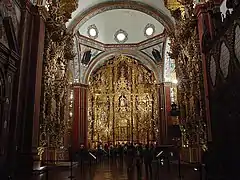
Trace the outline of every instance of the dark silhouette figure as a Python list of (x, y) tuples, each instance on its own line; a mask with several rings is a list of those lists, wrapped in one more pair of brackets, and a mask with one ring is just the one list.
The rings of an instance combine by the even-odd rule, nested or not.
[(137, 173), (138, 179), (141, 179), (142, 175), (142, 170), (143, 156), (143, 149), (141, 144), (137, 146), (136, 149), (136, 163)]
[(127, 154), (126, 158), (127, 168), (128, 174), (132, 175), (134, 171), (134, 163), (135, 153), (135, 149), (133, 145), (131, 144), (132, 145), (128, 145), (127, 150)]
[(102, 145), (98, 145), (97, 152), (97, 161), (100, 162), (101, 162), (104, 154), (104, 152), (101, 146)]
[(118, 145), (118, 152), (120, 160), (121, 162), (123, 160), (124, 152), (124, 143), (122, 146), (119, 142)]
[(150, 148), (149, 149), (149, 145), (146, 145), (144, 153), (144, 157), (145, 171), (147, 177), (148, 179), (150, 174), (150, 180), (152, 177), (152, 166), (153, 154)]
[(84, 164), (86, 161), (88, 156), (88, 152), (86, 148), (85, 149), (84, 145), (81, 145), (78, 153), (78, 161), (79, 163), (78, 164), (81, 169), (81, 171), (83, 171), (84, 165)]

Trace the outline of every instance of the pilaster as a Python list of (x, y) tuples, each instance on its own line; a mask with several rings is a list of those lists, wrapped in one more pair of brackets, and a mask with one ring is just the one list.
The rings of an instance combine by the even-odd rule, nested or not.
[(158, 89), (158, 94), (159, 100), (158, 98), (159, 106), (159, 126), (159, 136), (160, 138), (158, 143), (161, 144), (167, 144), (168, 142), (168, 134), (167, 130), (168, 128), (169, 114), (171, 110), (170, 92), (170, 87), (168, 83), (162, 83), (157, 85)]
[(46, 17), (41, 15), (37, 7), (32, 6), (31, 4), (27, 4), (27, 7), (22, 9), (22, 14), (20, 34), (21, 60), (17, 77), (18, 84), (17, 111), (17, 129), (16, 136), (17, 144), (16, 148), (17, 152), (17, 164), (16, 169), (19, 174), (31, 174), (33, 164), (36, 159), (37, 155), (38, 138), (39, 126), (40, 104), (41, 90), (42, 70), (43, 60), (44, 42), (45, 30), (45, 21)]
[(88, 100), (88, 85), (82, 84), (75, 84), (73, 85), (74, 97), (74, 113), (73, 132), (73, 145), (72, 143), (73, 150), (77, 150), (80, 146), (82, 143), (86, 148), (88, 145)]

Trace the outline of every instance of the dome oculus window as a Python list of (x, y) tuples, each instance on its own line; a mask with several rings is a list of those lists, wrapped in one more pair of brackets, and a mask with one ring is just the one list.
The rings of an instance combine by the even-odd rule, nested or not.
[(146, 25), (144, 29), (144, 35), (148, 38), (153, 36), (155, 32), (155, 26), (154, 25), (149, 23), (149, 24)]
[(128, 40), (128, 36), (127, 32), (121, 29), (117, 31), (114, 36), (115, 41), (119, 43), (123, 43), (127, 41)]
[(96, 39), (98, 37), (98, 33), (99, 33), (97, 28), (95, 24), (91, 25), (88, 27), (88, 36), (93, 39)]

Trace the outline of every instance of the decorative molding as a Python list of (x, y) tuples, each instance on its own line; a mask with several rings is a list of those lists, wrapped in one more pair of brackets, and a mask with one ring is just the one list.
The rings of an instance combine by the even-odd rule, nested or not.
[(143, 41), (135, 44), (126, 44), (128, 43), (122, 44), (104, 44), (100, 42), (87, 37), (82, 35), (81, 36), (79, 32), (77, 32), (76, 35), (78, 38), (78, 42), (81, 44), (97, 49), (101, 51), (105, 51), (119, 49), (119, 48), (124, 49), (128, 49), (141, 50), (153, 46), (162, 42), (165, 42), (166, 38), (167, 35), (164, 33), (158, 35)]
[(114, 1), (110, 1), (108, 2), (103, 2), (91, 7), (83, 12), (81, 12), (72, 20), (71, 21), (68, 26), (68, 31), (71, 31), (76, 32), (79, 28), (80, 26), (93, 17), (97, 15), (106, 11), (108, 11), (116, 9), (129, 9), (136, 10), (149, 15), (151, 16), (165, 26), (165, 27), (168, 32), (172, 32), (174, 28), (174, 24), (171, 18), (165, 14), (165, 13), (158, 9), (156, 9), (151, 6), (141, 2), (131, 1), (117, 1), (119, 2)]

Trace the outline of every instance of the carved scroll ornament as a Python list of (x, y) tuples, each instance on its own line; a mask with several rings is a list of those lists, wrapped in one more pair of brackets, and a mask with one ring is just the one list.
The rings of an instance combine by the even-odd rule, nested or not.
[(46, 22), (45, 44), (44, 55), (44, 63), (42, 87), (43, 91), (41, 109), (40, 135), (39, 142), (39, 147), (46, 147), (59, 148), (64, 146), (64, 139), (68, 131), (69, 125), (69, 109), (68, 105), (69, 103), (70, 83), (69, 85), (70, 80), (69, 61), (72, 61), (74, 57), (73, 48), (73, 38), (72, 34), (67, 34), (65, 24), (70, 17), (71, 12), (76, 9), (77, 5), (75, 0), (66, 1), (58, 1), (48, 2), (48, 10), (49, 16)]
[(205, 118), (205, 111), (203, 82), (202, 65), (198, 39), (197, 28), (197, 22), (193, 14), (192, 5), (186, 2), (182, 4), (189, 10), (187, 12), (185, 8), (185, 14), (182, 18), (178, 18), (176, 25), (175, 32), (171, 36), (171, 58), (175, 59), (176, 63), (176, 72), (179, 80), (178, 87), (178, 100), (180, 108), (181, 114), (181, 127), (183, 142), (183, 147), (194, 146), (198, 146), (205, 150), (206, 150), (207, 138), (207, 134)]
[(154, 82), (155, 78), (152, 72), (147, 69), (137, 61), (131, 58), (123, 56), (120, 56), (108, 61), (108, 62), (94, 73), (90, 80), (91, 83), (89, 97), (89, 141), (95, 143), (101, 141), (105, 143), (110, 142), (114, 143), (130, 141), (141, 142), (145, 143), (149, 140), (156, 140), (158, 112), (157, 90)]

